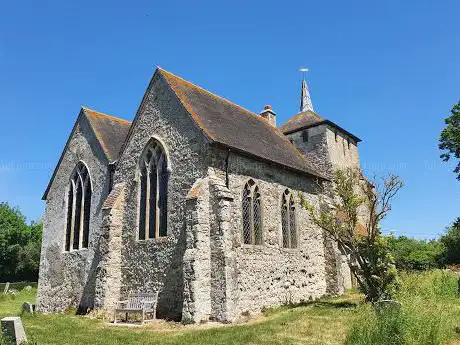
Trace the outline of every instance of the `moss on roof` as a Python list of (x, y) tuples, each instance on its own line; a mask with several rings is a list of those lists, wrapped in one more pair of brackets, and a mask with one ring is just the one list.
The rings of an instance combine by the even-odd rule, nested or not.
[(109, 161), (113, 161), (117, 160), (122, 146), (126, 139), (131, 123), (129, 121), (122, 119), (93, 110), (86, 107), (81, 107), (88, 120), (101, 146)]
[(267, 120), (252, 112), (204, 89), (171, 73), (159, 68), (158, 71), (198, 126), (211, 141), (264, 160), (272, 162), (294, 170), (325, 178), (325, 173), (320, 171), (292, 145), (283, 133), (277, 128), (269, 124)]

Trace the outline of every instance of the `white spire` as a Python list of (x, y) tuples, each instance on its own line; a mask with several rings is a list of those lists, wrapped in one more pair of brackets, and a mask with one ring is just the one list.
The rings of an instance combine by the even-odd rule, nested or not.
[(303, 78), (301, 88), (300, 113), (301, 112), (310, 111), (314, 111), (313, 106), (307, 84), (305, 78), (305, 73), (309, 70), (305, 68), (301, 68), (300, 71), (303, 72)]

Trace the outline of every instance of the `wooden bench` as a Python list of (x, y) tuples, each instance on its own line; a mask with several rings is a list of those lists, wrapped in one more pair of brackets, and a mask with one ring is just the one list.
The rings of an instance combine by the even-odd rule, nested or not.
[[(127, 322), (129, 313), (142, 313), (142, 324), (146, 321), (152, 321), (156, 319), (156, 311), (159, 291), (155, 293), (130, 293), (127, 300), (117, 302), (117, 305), (114, 314), (114, 323), (117, 323), (117, 317), (118, 313), (125, 313), (125, 321)], [(151, 313), (152, 317), (148, 319), (145, 317)]]

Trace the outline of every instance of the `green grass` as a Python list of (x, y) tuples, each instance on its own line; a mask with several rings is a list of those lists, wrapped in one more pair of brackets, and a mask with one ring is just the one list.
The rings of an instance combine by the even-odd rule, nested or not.
[(0, 319), (6, 316), (19, 315), (21, 310), (23, 302), (35, 303), (36, 295), (36, 288), (33, 288), (29, 291), (21, 290), (17, 295), (13, 296), (0, 294)]
[(401, 303), (401, 307), (394, 306), (376, 311), (371, 305), (362, 305), (358, 308), (357, 317), (348, 334), (346, 341), (346, 345), (422, 345), (460, 344), (460, 337), (456, 330), (460, 325), (460, 298), (457, 293), (457, 285), (458, 277), (452, 273), (438, 270), (420, 273), (401, 274), (401, 288), (395, 297)]
[[(94, 318), (64, 314), (54, 314), (22, 315), (27, 335), (39, 345), (51, 344), (62, 345), (93, 344), (97, 345), (160, 344), (164, 345), (183, 344), (191, 345), (200, 344), (260, 344), (351, 345), (447, 345), (460, 344), (460, 338), (454, 329), (460, 325), (460, 300), (456, 292), (456, 277), (437, 271), (427, 273), (402, 275), (402, 288), (398, 296), (403, 306), (400, 312), (383, 312), (377, 315), (371, 306), (360, 302), (362, 297), (355, 293), (339, 298), (324, 299), (299, 306), (287, 306), (267, 310), (261, 315), (250, 319), (248, 323), (237, 325), (183, 325), (171, 322), (160, 322), (140, 327), (114, 326)], [(11, 315), (20, 315), (21, 306), (24, 301), (33, 302), (36, 289), (28, 292), (22, 291), (13, 299), (0, 299), (0, 317)]]
[[(186, 326), (176, 323), (166, 322), (138, 327), (112, 326), (93, 318), (63, 314), (54, 314), (22, 315), (27, 335), (39, 345), (50, 344), (62, 345), (79, 344), (113, 345), (140, 344), (186, 344), (190, 345), (199, 344), (285, 344), (328, 345), (343, 344), (346, 334), (349, 322), (355, 313), (356, 306), (355, 297), (328, 299), (298, 307), (285, 307), (267, 310), (264, 314), (251, 320), (247, 324), (218, 326), (207, 325), (199, 326), (194, 325)], [(24, 301), (30, 301), (35, 291), (29, 293), (21, 292), (14, 300), (0, 301), (0, 317), (8, 315), (19, 315), (21, 306)]]

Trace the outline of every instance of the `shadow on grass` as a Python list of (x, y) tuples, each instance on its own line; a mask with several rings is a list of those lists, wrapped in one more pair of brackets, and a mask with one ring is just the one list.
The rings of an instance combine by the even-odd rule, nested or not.
[(330, 310), (335, 309), (344, 309), (342, 310), (354, 309), (359, 306), (359, 302), (350, 301), (344, 300), (329, 300), (325, 299), (325, 300), (308, 301), (304, 301), (299, 303), (287, 303), (279, 307), (275, 308), (268, 308), (263, 311), (263, 315), (267, 316), (271, 315), (281, 310), (295, 310), (296, 308), (309, 307), (316, 309)]
[(345, 301), (334, 301), (321, 300), (317, 301), (306, 301), (294, 304), (288, 304), (284, 306), (290, 309), (301, 307), (305, 307), (309, 306), (321, 308), (330, 308), (341, 309), (356, 308), (359, 304), (355, 302)]

